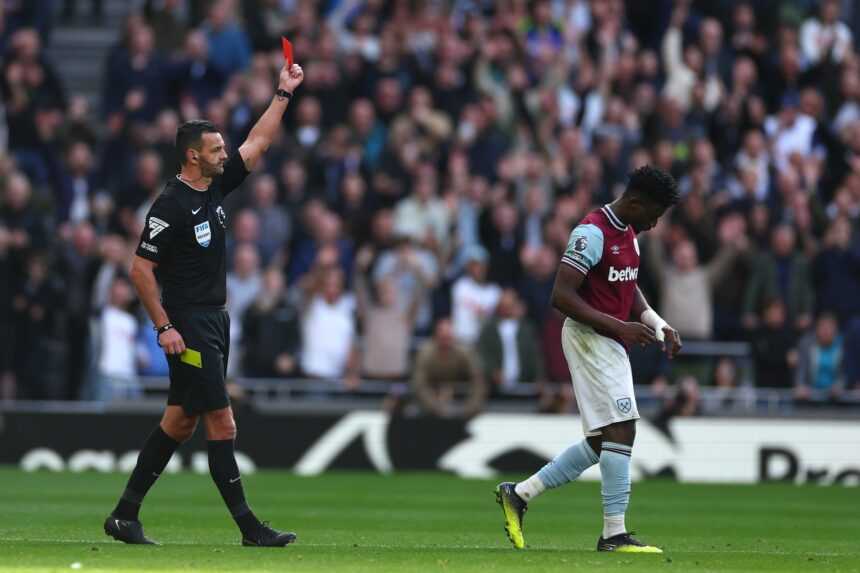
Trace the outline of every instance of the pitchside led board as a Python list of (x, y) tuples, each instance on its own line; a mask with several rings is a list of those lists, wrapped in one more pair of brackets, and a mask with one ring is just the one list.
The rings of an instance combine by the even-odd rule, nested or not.
[[(237, 457), (244, 474), (259, 468), (289, 468), (303, 475), (315, 475), (330, 469), (364, 469), (385, 472), (400, 470), (443, 470), (463, 477), (488, 478), (499, 472), (528, 473), (582, 436), (579, 417), (572, 416), (487, 413), (466, 421), (392, 417), (380, 411), (360, 411), (343, 414), (267, 414), (245, 409), (240, 413), (244, 437)], [(639, 422), (633, 468), (634, 479), (658, 475), (689, 482), (753, 483), (761, 480), (860, 486), (860, 426), (850, 421), (716, 418), (679, 418), (671, 421), (665, 433), (644, 420)], [(0, 413), (0, 464), (16, 464), (27, 470), (130, 471), (140, 447), (136, 437), (154, 424), (158, 416), (130, 412), (101, 414), (35, 413)], [(201, 432), (175, 455), (167, 471), (209, 471)], [(583, 479), (599, 479), (596, 466), (585, 473)], [(126, 429), (122, 432), (103, 432), (115, 422)], [(272, 440), (290, 427), (290, 440)]]

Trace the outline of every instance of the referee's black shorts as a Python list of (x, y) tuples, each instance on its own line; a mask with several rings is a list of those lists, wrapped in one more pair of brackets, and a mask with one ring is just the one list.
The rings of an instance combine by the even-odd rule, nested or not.
[(225, 379), (229, 353), (229, 338), (230, 322), (227, 310), (221, 309), (192, 309), (176, 311), (169, 311), (170, 320), (183, 338), (186, 348), (200, 353), (201, 362), (199, 366), (190, 364), (182, 360), (176, 355), (167, 355), (170, 374), (170, 383), (167, 404), (181, 406), (187, 415), (195, 415), (228, 407), (230, 403), (226, 388)]

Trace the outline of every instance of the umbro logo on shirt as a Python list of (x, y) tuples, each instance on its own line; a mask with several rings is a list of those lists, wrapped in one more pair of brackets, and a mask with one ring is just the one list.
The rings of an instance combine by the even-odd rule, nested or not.
[(150, 230), (150, 238), (151, 240), (161, 232), (170, 226), (168, 223), (158, 218), (154, 217), (150, 217), (148, 223)]

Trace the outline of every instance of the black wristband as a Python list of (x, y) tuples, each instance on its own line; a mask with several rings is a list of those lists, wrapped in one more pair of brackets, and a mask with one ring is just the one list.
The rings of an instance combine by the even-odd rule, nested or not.
[(155, 327), (154, 325), (153, 329), (157, 332), (157, 337), (160, 337), (160, 333), (161, 334), (169, 330), (174, 328), (174, 326), (171, 322), (167, 322), (167, 323), (159, 327)]
[(290, 100), (292, 96), (292, 93), (282, 89), (277, 89), (276, 94), (277, 97), (281, 98), (285, 98), (288, 100)]

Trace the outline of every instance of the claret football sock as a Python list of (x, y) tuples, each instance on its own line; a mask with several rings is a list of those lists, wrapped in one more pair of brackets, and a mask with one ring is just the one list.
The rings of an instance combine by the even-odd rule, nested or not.
[(132, 521), (137, 521), (141, 504), (145, 496), (162, 472), (179, 445), (179, 443), (164, 432), (158, 425), (149, 436), (138, 456), (136, 465), (129, 479), (126, 487), (112, 515), (120, 519)]
[(527, 503), (548, 489), (556, 488), (567, 483), (575, 480), (587, 469), (597, 463), (599, 459), (586, 440), (582, 440), (558, 455), (535, 474), (526, 480), (517, 484), (515, 491)]
[(603, 538), (606, 539), (625, 532), (624, 516), (629, 502), (631, 478), (630, 479), (631, 446), (610, 442), (603, 442), (600, 463), (604, 512), (604, 519)]
[(231, 514), (244, 536), (249, 537), (255, 535), (261, 524), (249, 507), (246, 501), (239, 471), (234, 454), (234, 440), (211, 440), (207, 442), (210, 474)]

